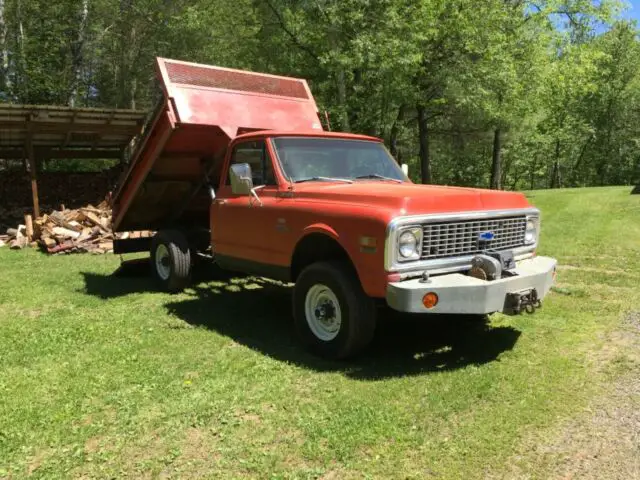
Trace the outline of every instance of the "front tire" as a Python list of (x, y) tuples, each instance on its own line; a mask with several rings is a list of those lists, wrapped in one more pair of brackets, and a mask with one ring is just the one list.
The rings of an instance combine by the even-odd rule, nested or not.
[(296, 329), (305, 346), (314, 353), (325, 358), (336, 359), (343, 359), (354, 356), (367, 346), (374, 336), (376, 323), (374, 301), (365, 294), (355, 272), (342, 263), (334, 262), (319, 262), (309, 266), (302, 271), (295, 285), (293, 297), (293, 306)]
[(190, 283), (192, 267), (191, 254), (189, 244), (185, 236), (180, 231), (167, 230), (158, 232), (153, 238), (151, 248), (151, 263), (155, 278), (164, 289), (169, 292), (174, 293), (182, 291)]

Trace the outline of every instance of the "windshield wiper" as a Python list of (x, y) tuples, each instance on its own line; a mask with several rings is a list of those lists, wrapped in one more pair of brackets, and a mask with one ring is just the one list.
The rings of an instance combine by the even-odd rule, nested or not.
[(312, 177), (302, 179), (298, 180), (297, 180), (293, 183), (301, 183), (313, 181), (337, 182), (352, 183), (354, 183), (353, 180), (341, 178), (337, 178), (320, 176), (316, 176)]
[(366, 175), (361, 175), (354, 178), (359, 179), (376, 179), (393, 181), (397, 183), (403, 183), (403, 181), (399, 179), (388, 177), (382, 175), (376, 174), (368, 174)]

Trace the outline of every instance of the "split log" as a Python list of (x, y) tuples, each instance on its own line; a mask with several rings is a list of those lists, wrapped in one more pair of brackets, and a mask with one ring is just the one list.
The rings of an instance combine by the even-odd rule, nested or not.
[(90, 205), (87, 206), (83, 207), (82, 207), (81, 211), (87, 211), (100, 215), (104, 214), (104, 210), (102, 210), (98, 208), (96, 208)]
[(31, 242), (34, 236), (34, 229), (33, 225), (32, 216), (30, 215), (25, 215), (25, 230), (26, 236), (29, 242)]
[(103, 249), (108, 251), (113, 249), (113, 243), (111, 242), (100, 242), (98, 246), (99, 249)]
[(74, 244), (71, 242), (66, 242), (64, 243), (56, 246), (48, 250), (49, 253), (53, 253), (54, 254), (70, 250), (74, 248)]
[(54, 235), (59, 236), (65, 238), (70, 238), (77, 239), (81, 234), (78, 232), (66, 228), (60, 227), (54, 227), (52, 230)]
[(68, 223), (72, 230), (79, 232), (82, 232), (83, 228), (83, 227), (79, 222), (75, 220), (72, 220), (68, 222)]
[(79, 226), (82, 231), (82, 227), (75, 221), (75, 225), (70, 221), (68, 221), (62, 213), (58, 212), (53, 212), (49, 217), (54, 223), (60, 227), (70, 230), (76, 231)]
[(24, 248), (27, 244), (27, 238), (23, 236), (20, 236), (11, 241), (10, 245), (10, 249), (20, 249)]
[(46, 237), (41, 240), (45, 247), (48, 249), (55, 247), (57, 244), (57, 242), (52, 238), (50, 237)]
[(106, 231), (106, 229), (102, 224), (100, 219), (96, 214), (91, 211), (87, 210), (83, 208), (81, 210), (84, 215), (89, 222), (99, 228)]
[(24, 236), (25, 228), (27, 228), (23, 225), (21, 225), (17, 228), (10, 228), (6, 230), (7, 235), (11, 238), (19, 238), (23, 236)]

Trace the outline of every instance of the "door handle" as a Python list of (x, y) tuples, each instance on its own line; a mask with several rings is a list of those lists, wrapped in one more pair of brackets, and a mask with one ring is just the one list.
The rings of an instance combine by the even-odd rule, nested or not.
[(222, 205), (226, 204), (226, 200), (224, 199), (216, 199), (215, 202), (216, 203), (220, 205)]

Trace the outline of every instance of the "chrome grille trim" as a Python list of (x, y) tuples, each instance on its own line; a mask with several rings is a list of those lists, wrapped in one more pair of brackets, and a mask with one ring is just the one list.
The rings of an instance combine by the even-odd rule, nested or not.
[[(527, 219), (526, 214), (516, 216), (489, 219), (430, 223), (423, 224), (423, 242), (421, 259), (428, 260), (480, 253), (488, 249), (499, 251), (517, 248), (525, 245), (524, 239)], [(482, 246), (478, 240), (480, 233), (489, 231), (493, 232), (495, 236), (493, 240), (487, 242)]]
[[(484, 210), (480, 211), (401, 216), (396, 217), (387, 225), (385, 242), (384, 263), (386, 271), (399, 273), (422, 272), (426, 270), (433, 274), (448, 273), (467, 270), (471, 267), (471, 261), (474, 254), (461, 255), (432, 259), (423, 259), (403, 262), (399, 262), (397, 258), (397, 236), (399, 229), (411, 226), (421, 226), (434, 223), (490, 220), (515, 216), (540, 217), (540, 211), (533, 207), (503, 210)], [(537, 246), (537, 242), (513, 249), (514, 255), (517, 261), (533, 256)]]

